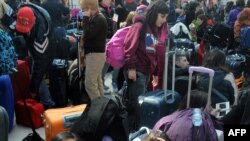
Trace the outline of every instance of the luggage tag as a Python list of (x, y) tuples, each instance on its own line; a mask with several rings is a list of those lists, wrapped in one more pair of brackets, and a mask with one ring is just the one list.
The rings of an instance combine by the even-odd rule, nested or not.
[(65, 66), (65, 60), (63, 59), (54, 59), (52, 65), (59, 66)]
[(65, 128), (69, 128), (73, 126), (73, 125), (80, 117), (82, 113), (83, 112), (81, 112), (73, 114), (65, 115), (62, 117), (64, 126)]
[(230, 110), (230, 106), (229, 102), (223, 102), (219, 103), (216, 103), (216, 109), (220, 109), (221, 110), (217, 113), (216, 118), (221, 118), (227, 114)]

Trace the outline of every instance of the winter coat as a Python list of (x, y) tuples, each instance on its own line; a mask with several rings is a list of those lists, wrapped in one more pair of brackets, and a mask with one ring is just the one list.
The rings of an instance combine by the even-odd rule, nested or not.
[(161, 130), (167, 133), (167, 134), (170, 138), (173, 141), (195, 141), (193, 140), (202, 141), (215, 141), (217, 140), (217, 136), (214, 125), (209, 113), (205, 110), (201, 110), (202, 120), (202, 125), (199, 127), (195, 127), (198, 128), (198, 131), (194, 128), (192, 120), (193, 110), (193, 108), (189, 108), (184, 110), (178, 111), (170, 115), (166, 116), (162, 118), (157, 122), (153, 128), (153, 130)]
[(40, 86), (40, 83), (43, 78), (43, 76), (52, 62), (54, 53), (55, 52), (54, 47), (53, 45), (50, 45), (51, 38), (50, 33), (51, 35), (51, 19), (47, 11), (41, 7), (31, 3), (27, 3), (29, 4), (20, 5), (22, 6), (20, 7), (27, 6), (33, 9), (36, 20), (34, 26), (31, 30), (30, 36), (24, 35), (30, 52), (33, 58), (34, 62), (31, 81), (30, 86), (30, 91), (37, 94)]
[[(133, 24), (127, 33), (125, 40), (125, 69), (136, 69), (136, 71), (140, 72), (146, 75), (152, 75), (150, 74), (158, 75), (158, 71), (157, 60), (158, 62), (157, 50), (158, 38), (154, 36), (150, 28), (146, 23), (138, 22)], [(146, 33), (144, 34), (142, 36), (142, 33)], [(142, 37), (144, 36), (145, 38)]]
[[(213, 84), (212, 88), (217, 90), (218, 91), (227, 98), (227, 99), (230, 103), (231, 106), (233, 104), (235, 99), (234, 94), (234, 89), (230, 81), (226, 80), (225, 81), (226, 72), (220, 69), (214, 69), (215, 72), (213, 80)], [(207, 74), (201, 74), (198, 79), (198, 88), (206, 92), (208, 91), (209, 79), (209, 75)], [(212, 91), (211, 102), (214, 108), (216, 103), (225, 102), (225, 101), (218, 96), (213, 92)]]
[(108, 25), (108, 31), (107, 38), (110, 39), (113, 35), (115, 32), (114, 26), (115, 27), (113, 23), (113, 19), (111, 18), (113, 18), (113, 14), (111, 9), (101, 2), (99, 5), (100, 11), (104, 16), (106, 18)]
[(250, 26), (250, 15), (249, 17), (250, 13), (250, 8), (244, 8), (239, 14), (237, 19), (234, 25), (234, 37), (237, 42), (241, 41), (240, 40), (240, 31), (241, 27), (246, 26)]
[(242, 11), (243, 8), (241, 7), (237, 7), (233, 9), (232, 9), (229, 14), (228, 17), (228, 21), (226, 21), (227, 25), (229, 25), (232, 29), (234, 26), (235, 22), (237, 19), (238, 14)]

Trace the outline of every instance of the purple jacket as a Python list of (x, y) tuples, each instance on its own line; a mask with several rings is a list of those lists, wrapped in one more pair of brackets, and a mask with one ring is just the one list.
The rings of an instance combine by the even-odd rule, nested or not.
[[(156, 51), (158, 42), (157, 37), (154, 36), (151, 31), (149, 27), (144, 28), (144, 23), (140, 22), (135, 22), (131, 27), (127, 33), (124, 43), (125, 49), (125, 69), (136, 69), (137, 71), (147, 75), (153, 74), (158, 75), (158, 68), (157, 63), (158, 57)], [(141, 32), (146, 32), (145, 36), (145, 40), (142, 40), (140, 36), (141, 36)]]
[(238, 14), (242, 11), (243, 8), (241, 7), (237, 7), (233, 9), (232, 9), (229, 14), (228, 16), (228, 20), (226, 21), (227, 25), (228, 25), (233, 29), (235, 22), (237, 19)]
[[(153, 129), (154, 130), (161, 130), (167, 133), (167, 134), (170, 138), (173, 141), (191, 141), (195, 140), (202, 141), (217, 141), (217, 136), (215, 128), (213, 124), (213, 122), (209, 114), (206, 110), (202, 110), (201, 115), (202, 113), (202, 124), (199, 128), (198, 134), (195, 134), (198, 132), (194, 132), (194, 127), (192, 121), (193, 110), (194, 109), (191, 108), (179, 111), (178, 111), (170, 115), (164, 117), (159, 120), (155, 125)], [(193, 138), (195, 137), (196, 139)]]

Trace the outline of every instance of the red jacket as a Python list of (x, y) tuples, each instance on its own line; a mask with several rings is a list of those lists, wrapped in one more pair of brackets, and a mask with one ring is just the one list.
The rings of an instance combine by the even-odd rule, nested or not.
[[(158, 42), (157, 37), (155, 37), (149, 27), (149, 26), (144, 27), (144, 23), (140, 22), (136, 22), (136, 23), (132, 25), (128, 32), (126, 36), (124, 46), (125, 44), (125, 69), (136, 69), (136, 71), (140, 72), (146, 75), (150, 75), (154, 72), (154, 75), (158, 75), (157, 61), (158, 57), (156, 51)], [(142, 32), (145, 32), (145, 39), (140, 37)]]

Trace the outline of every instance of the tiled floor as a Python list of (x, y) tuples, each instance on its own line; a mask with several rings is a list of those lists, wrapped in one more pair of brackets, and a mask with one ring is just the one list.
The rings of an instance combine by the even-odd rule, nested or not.
[[(7, 141), (22, 141), (22, 139), (28, 135), (30, 133), (32, 133), (32, 129), (28, 127), (23, 126), (15, 124), (14, 125), (14, 126), (12, 130), (9, 134), (9, 140)], [(111, 79), (112, 76), (111, 73), (107, 73), (106, 75), (106, 79), (105, 84), (110, 87), (110, 90), (112, 90)], [(36, 130), (43, 139), (45, 139), (45, 131), (44, 127), (40, 127), (42, 128), (36, 129)], [(1, 141), (1, 136), (0, 139)]]

